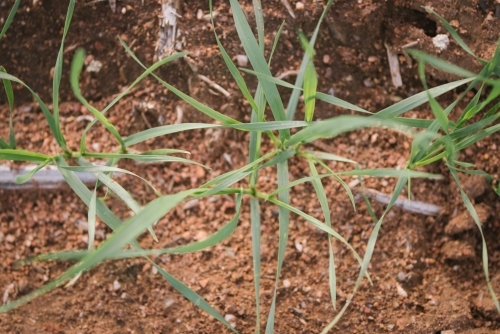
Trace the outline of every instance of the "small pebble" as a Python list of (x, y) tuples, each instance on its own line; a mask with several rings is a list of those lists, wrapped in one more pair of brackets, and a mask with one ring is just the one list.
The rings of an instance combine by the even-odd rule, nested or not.
[(432, 39), (434, 46), (440, 50), (441, 51), (445, 50), (448, 46), (450, 42), (448, 36), (445, 34), (439, 34), (432, 38)]
[(248, 64), (248, 57), (245, 55), (238, 55), (235, 57), (237, 62), (238, 66), (242, 67), (246, 67)]
[(175, 302), (173, 298), (169, 297), (168, 297), (165, 302), (165, 307), (168, 308), (172, 306)]
[(408, 297), (408, 293), (397, 283), (396, 282), (396, 287), (398, 295), (404, 298)]
[(201, 20), (203, 17), (203, 11), (200, 9), (198, 9), (197, 14), (196, 16), (198, 20)]
[(304, 9), (304, 5), (303, 3), (299, 1), (299, 2), (296, 3), (296, 10), (299, 10), (300, 11)]
[(199, 201), (198, 199), (194, 199), (185, 203), (183, 207), (183, 210), (189, 210), (199, 206)]
[(325, 64), (329, 64), (330, 60), (330, 56), (327, 54), (326, 53), (323, 57), (323, 63)]
[(206, 287), (209, 281), (208, 279), (203, 279), (198, 282), (201, 287), (204, 288)]
[(234, 315), (230, 314), (226, 314), (224, 317), (224, 319), (228, 322), (229, 322), (232, 327), (235, 327), (235, 323), (236, 317)]
[(283, 281), (283, 285), (285, 288), (289, 288), (291, 285), (291, 284), (290, 280), (286, 279)]
[(93, 72), (97, 73), (102, 69), (103, 65), (100, 61), (95, 60), (91, 60), (89, 64), (86, 69), (87, 72)]
[(121, 284), (117, 281), (119, 280), (115, 280), (113, 283), (113, 287), (115, 291), (120, 289), (121, 288)]
[(206, 173), (205, 168), (204, 168), (201, 166), (196, 165), (195, 168), (195, 173), (197, 178), (201, 179), (205, 177)]
[(300, 242), (296, 241), (295, 244), (295, 246), (298, 252), (302, 252), (303, 250), (303, 246)]

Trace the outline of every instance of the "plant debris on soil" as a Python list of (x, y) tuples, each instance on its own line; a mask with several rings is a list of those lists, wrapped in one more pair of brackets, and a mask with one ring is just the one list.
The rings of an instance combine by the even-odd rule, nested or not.
[[(342, 319), (331, 332), (350, 333), (495, 333), (500, 331), (500, 317), (487, 290), (481, 262), (481, 239), (474, 223), (461, 202), (459, 191), (442, 164), (434, 163), (426, 171), (443, 174), (444, 180), (413, 180), (410, 199), (439, 206), (443, 209), (435, 216), (412, 213), (396, 207), (386, 216), (369, 269), (374, 285), (365, 280)], [(476, 55), (490, 59), (500, 33), (499, 5), (495, 2), (345, 0), (335, 2), (318, 36), (315, 63), (319, 78), (318, 88), (374, 112), (422, 90), (415, 64), (404, 50), (407, 45), (430, 53), (475, 72), (480, 66), (451, 39), (446, 49), (436, 48), (432, 38), (447, 31), (434, 16), (428, 15), (420, 6), (430, 6), (452, 24)], [(0, 333), (227, 333), (228, 329), (178, 294), (143, 258), (106, 262), (81, 276), (73, 286), (59, 288), (0, 317)], [(87, 49), (86, 69), (80, 78), (83, 95), (100, 110), (143, 71), (122, 49), (116, 36), (120, 36), (146, 65), (157, 60), (160, 5), (157, 1), (123, 0), (117, 3), (113, 12), (108, 1), (78, 1), (66, 43), (60, 110), (61, 122), (69, 147), (76, 150), (90, 113), (75, 100), (69, 85), (69, 63), (77, 46)], [(61, 274), (71, 263), (37, 262), (17, 269), (15, 261), (53, 251), (87, 249), (87, 208), (66, 185), (56, 189), (0, 190), (0, 292), (4, 303), (25, 295)], [(328, 236), (297, 216), (292, 216), (289, 240), (279, 289), (275, 333), (318, 333), (332, 320), (348, 298), (360, 267), (346, 246), (334, 242), (338, 297), (337, 310), (332, 308), (328, 284)], [(206, 299), (241, 333), (255, 332), (255, 305), (248, 201), (244, 201), (238, 228), (229, 239), (205, 251), (183, 255), (161, 255), (154, 259), (166, 270)], [(178, 48), (191, 54), (156, 71), (161, 78), (215, 109), (242, 121), (250, 121), (250, 107), (243, 101), (220, 56), (208, 16), (208, 1), (182, 1), (178, 2)], [(218, 175), (247, 164), (248, 134), (233, 130), (211, 129), (191, 131), (150, 140), (136, 148), (143, 150), (165, 147), (191, 151), (191, 159), (211, 167), (210, 171), (180, 163), (144, 164), (122, 161), (119, 165), (149, 180), (165, 195), (200, 185)], [(46, 103), (51, 99), (53, 68), (60, 43), (66, 7), (53, 0), (23, 2), (9, 31), (0, 42), (0, 64), (31, 87)], [(123, 136), (164, 124), (211, 121), (176, 97), (152, 78), (146, 79), (106, 114)], [(157, 243), (146, 233), (139, 240), (143, 247), (165, 248), (203, 239), (231, 219), (235, 211), (234, 198), (221, 196), (186, 202), (168, 214), (156, 224)], [(275, 76), (298, 69), (303, 52), (296, 31), (312, 32), (322, 10), (321, 1), (289, 2), (295, 18), (280, 0), (264, 1), (268, 51), (281, 22), (286, 22), (272, 66)], [(411, 143), (409, 138), (390, 130), (366, 129), (316, 143), (324, 150), (359, 162), (362, 168), (404, 168)], [(323, 179), (332, 213), (332, 225), (362, 256), (374, 224), (362, 200), (357, 201), (355, 212), (342, 187), (335, 180)], [(500, 290), (499, 200), (487, 182), (473, 175), (461, 180), (480, 217), (488, 246), (490, 278), (497, 294)], [(40, 110), (27, 90), (14, 84), (16, 101), (14, 122), (18, 147), (54, 155), (59, 151)], [(262, 311), (267, 315), (271, 302), (277, 262), (278, 228), (277, 207), (262, 202)], [(461, 158), (499, 179), (498, 133), (461, 152)], [(215, 1), (216, 32), (232, 58), (243, 55), (227, 2)], [(325, 220), (311, 184), (302, 184), (292, 189), (292, 205), (317, 218)], [(95, 125), (87, 135), (88, 151), (113, 151), (118, 145), (104, 127)], [(156, 196), (143, 182), (123, 174), (116, 179), (143, 205)], [(390, 196), (396, 180), (366, 178), (364, 186)], [(276, 172), (269, 167), (259, 174), (259, 188), (266, 192), (275, 189)], [(5, 95), (0, 93), (0, 137), (7, 138), (9, 112)], [(351, 112), (318, 102), (316, 115), (322, 119)], [(112, 196), (105, 202), (119, 218), (125, 219), (134, 213)], [(307, 176), (308, 168), (306, 161), (293, 160), (289, 167), (291, 180)], [(387, 54), (393, 53), (400, 64), (401, 87), (394, 87)], [(454, 78), (437, 70), (427, 68), (428, 82), (436, 85)], [(0, 24), (4, 23), (14, 1), (0, 1)], [(96, 231), (96, 244), (102, 242), (111, 231), (100, 221)], [(432, 115), (425, 105), (407, 114), (421, 117)], [(242, 1), (244, 11), (252, 21), (251, 1)], [(452, 101), (460, 90), (441, 96), (440, 101)], [(329, 162), (333, 170), (348, 169), (343, 163)], [(229, 92), (229, 98), (214, 88), (210, 80)], [(375, 213), (380, 216), (385, 206), (374, 201)], [(257, 82), (244, 73), (250, 87)], [(23, 165), (4, 162), (13, 169)], [(262, 316), (261, 330), (267, 317)]]

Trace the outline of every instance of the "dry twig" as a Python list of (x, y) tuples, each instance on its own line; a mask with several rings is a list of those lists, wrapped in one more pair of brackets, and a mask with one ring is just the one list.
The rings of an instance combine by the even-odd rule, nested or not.
[(207, 77), (203, 75), (199, 74), (198, 73), (197, 77), (208, 84), (211, 87), (223, 94), (226, 98), (228, 98), (230, 97), (230, 93), (219, 85), (211, 80)]

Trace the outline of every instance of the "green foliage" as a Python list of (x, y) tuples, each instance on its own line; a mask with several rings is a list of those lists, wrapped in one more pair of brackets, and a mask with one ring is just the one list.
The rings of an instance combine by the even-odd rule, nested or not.
[[(33, 261), (77, 261), (74, 265), (59, 277), (31, 293), (0, 307), (0, 312), (5, 312), (46, 293), (109, 259), (143, 257), (159, 270), (163, 278), (184, 296), (236, 333), (220, 313), (192, 290), (147, 257), (162, 254), (178, 254), (198, 251), (215, 245), (230, 237), (237, 226), (242, 207), (242, 196), (250, 197), (251, 236), (254, 271), (256, 314), (256, 333), (260, 332), (261, 221), (260, 201), (268, 201), (279, 208), (279, 224), (278, 261), (271, 308), (267, 318), (265, 333), (273, 334), (279, 279), (283, 265), (291, 213), (298, 215), (314, 226), (327, 233), (329, 249), (329, 287), (333, 308), (337, 307), (335, 262), (332, 238), (337, 239), (349, 248), (359, 263), (360, 270), (351, 295), (357, 291), (364, 276), (371, 283), (367, 270), (383, 220), (411, 178), (433, 178), (440, 177), (414, 169), (442, 159), (459, 186), (458, 172), (485, 173), (473, 170), (473, 165), (455, 160), (458, 152), (500, 129), (499, 125), (492, 125), (499, 117), (500, 103), (490, 106), (500, 94), (499, 68), (500, 54), (499, 47), (490, 61), (480, 60), (485, 68), (477, 75), (419, 51), (408, 52), (419, 61), (419, 70), (425, 90), (377, 113), (372, 113), (338, 98), (317, 92), (318, 76), (314, 66), (314, 49), (320, 25), (333, 1), (329, 0), (309, 41), (301, 32), (298, 37), (305, 51), (295, 83), (290, 84), (273, 77), (270, 65), (283, 25), (277, 33), (268, 60), (265, 55), (263, 11), (259, 0), (253, 0), (257, 29), (256, 38), (237, 0), (229, 0), (239, 38), (253, 68), (244, 71), (256, 76), (258, 84), (253, 97), (241, 72), (234, 64), (215, 33), (215, 38), (223, 59), (242, 94), (252, 109), (250, 123), (243, 123), (212, 109), (169, 84), (153, 73), (159, 67), (187, 55), (183, 52), (171, 55), (148, 67), (140, 62), (123, 40), (119, 40), (125, 50), (144, 70), (143, 74), (101, 111), (90, 105), (79, 89), (79, 78), (85, 56), (84, 49), (78, 49), (73, 58), (70, 76), (71, 86), (76, 97), (93, 115), (94, 119), (82, 134), (79, 151), (73, 152), (67, 146), (59, 121), (58, 102), (63, 60), (63, 43), (69, 28), (75, 1), (70, 0), (60, 49), (57, 57), (53, 85), (53, 111), (23, 82), (0, 67), (0, 74), (8, 99), (10, 113), (8, 142), (0, 139), (0, 159), (35, 162), (39, 167), (17, 179), (18, 183), (26, 182), (41, 168), (47, 165), (56, 165), (69, 185), (88, 207), (89, 235), (89, 249), (46, 254), (20, 261), (17, 265), (24, 265)], [(151, 183), (137, 175), (116, 166), (120, 159), (155, 162), (177, 162), (202, 165), (194, 161), (171, 155), (190, 153), (183, 150), (164, 148), (139, 153), (129, 147), (156, 137), (196, 129), (205, 129), (218, 127), (250, 132), (248, 165), (221, 175), (198, 188), (165, 195), (156, 190)], [(369, 201), (365, 199), (375, 224), (362, 259), (351, 245), (334, 229), (327, 194), (322, 183), (322, 178), (331, 177), (342, 185), (354, 205), (353, 194), (341, 176), (394, 177), (398, 181), (389, 204), (380, 218), (375, 217)], [(149, 75), (186, 102), (221, 125), (204, 123), (166, 125), (146, 130), (123, 139), (111, 122), (105, 117), (105, 113), (139, 82)], [(203, 240), (168, 249), (142, 249), (135, 239), (147, 230), (155, 237), (153, 225), (177, 205), (188, 199), (233, 194), (237, 202), (235, 216), (214, 234)], [(331, 138), (367, 127), (393, 128), (413, 137), (410, 160), (405, 170), (379, 169), (362, 169), (349, 157), (342, 157), (326, 152), (305, 150), (303, 145), (322, 138)], [(13, 122), (14, 98), (11, 82), (20, 83), (31, 92), (39, 104), (61, 152), (53, 157), (16, 148)], [(322, 209), (325, 223), (290, 205), (290, 188), (305, 182), (311, 182)], [(154, 190), (158, 197), (142, 208), (131, 194), (112, 178), (112, 172), (128, 173), (138, 177)], [(97, 122), (101, 122), (121, 146), (119, 152), (86, 153), (86, 133)], [(97, 186), (104, 185), (134, 211), (134, 216), (121, 222), (96, 195)], [(425, 79), (425, 63), (464, 78), (429, 90)], [(315, 99), (360, 113), (356, 115), (344, 115), (321, 121), (314, 121)], [(276, 166), (278, 188), (270, 193), (260, 193), (257, 182), (259, 169)], [(310, 176), (290, 182), (288, 171), (289, 160), (294, 157), (305, 160), (309, 164)], [(403, 113), (428, 102), (434, 114), (435, 120), (402, 118)], [(478, 84), (480, 88), (456, 122), (449, 119), (450, 113), (462, 98)], [(96, 248), (93, 244), (97, 216), (113, 230), (112, 235)], [(443, 109), (436, 97), (466, 83), (467, 88), (456, 101)], [(75, 172), (91, 172), (99, 181), (91, 192), (76, 176)], [(338, 172), (332, 171), (325, 162), (334, 160), (352, 164), (352, 170)], [(305, 121), (293, 121), (302, 93), (304, 97)], [(472, 204), (460, 187), (461, 196), (483, 235), (482, 230)], [(439, 16), (450, 33), (464, 50), (473, 55), (450, 25)], [(285, 107), (277, 85), (292, 89), (291, 97)], [(328, 332), (338, 321), (350, 303), (349, 298), (323, 333)], [(5, 34), (19, 5), (17, 0), (0, 34), (0, 38)], [(261, 144), (267, 138), (276, 146), (261, 156)], [(483, 263), (485, 275), (488, 279), (488, 260), (485, 241), (483, 236)], [(235, 189), (231, 186), (248, 177), (248, 188)], [(105, 166), (90, 163), (87, 158), (105, 160)], [(274, 120), (266, 120), (264, 110), (268, 105)], [(488, 286), (498, 308), (498, 302), (487, 278)], [(316, 166), (323, 168), (327, 173), (320, 174)], [(78, 166), (68, 166), (68, 160), (75, 162)], [(492, 89), (483, 97), (486, 86)], [(292, 127), (298, 130), (291, 135)]]

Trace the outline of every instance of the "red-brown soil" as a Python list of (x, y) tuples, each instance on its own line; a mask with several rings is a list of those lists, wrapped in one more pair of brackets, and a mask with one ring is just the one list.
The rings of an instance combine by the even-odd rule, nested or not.
[[(481, 239), (460, 201), (460, 196), (443, 164), (437, 162), (426, 170), (444, 175), (444, 180), (414, 180), (411, 191), (412, 198), (444, 207), (436, 218), (392, 209), (384, 222), (369, 269), (374, 285), (363, 282), (346, 313), (331, 332), (348, 333), (495, 333), (500, 330), (500, 318), (487, 291), (481, 260)], [(318, 90), (326, 93), (333, 88), (335, 95), (374, 112), (422, 90), (414, 60), (411, 65), (400, 47), (418, 40), (416, 47), (472, 70), (480, 67), (453, 40), (447, 50), (438, 53), (430, 38), (446, 29), (420, 7), (430, 5), (457, 28), (466, 43), (481, 57), (491, 58), (500, 30), (496, 1), (479, 1), (487, 10), (474, 1), (374, 1), (336, 1), (323, 25), (317, 44), (316, 66), (320, 79)], [(142, 259), (106, 262), (84, 275), (70, 288), (60, 288), (0, 317), (0, 333), (225, 333), (229, 330), (178, 294)], [(82, 93), (100, 110), (143, 71), (120, 47), (117, 36), (121, 36), (145, 64), (153, 64), (158, 30), (158, 1), (118, 1), (116, 13), (111, 11), (107, 2), (78, 1), (65, 47), (64, 73), (61, 94), (61, 123), (70, 148), (76, 149), (87, 121), (77, 116), (90, 114), (75, 99), (68, 84), (69, 63), (76, 47), (85, 47), (88, 55), (104, 64), (99, 73), (82, 73)], [(87, 208), (67, 186), (57, 190), (12, 191), (0, 190), (0, 293), (9, 290), (6, 299), (12, 300), (33, 291), (71, 266), (67, 263), (35, 263), (16, 270), (13, 265), (17, 260), (52, 251), (87, 248)], [(359, 268), (349, 249), (335, 242), (338, 304), (336, 312), (331, 305), (328, 287), (328, 251), (327, 236), (293, 214), (278, 298), (275, 333), (318, 333), (333, 319), (352, 290)], [(239, 333), (255, 332), (255, 305), (248, 202), (246, 198), (238, 227), (231, 237), (219, 245), (195, 254), (157, 256), (156, 262), (199, 294), (224, 315), (230, 315)], [(196, 17), (199, 9), (208, 14), (208, 1), (184, 1), (178, 25), (197, 70), (196, 74), (184, 59), (157, 71), (162, 78), (217, 110), (243, 121), (249, 121), (250, 113), (224, 65), (208, 21)], [(7, 35), (0, 42), (0, 64), (35, 90), (47, 103), (51, 98), (51, 72), (59, 46), (66, 8), (57, 1), (23, 2)], [(212, 167), (212, 172), (182, 164), (137, 165), (128, 161), (119, 164), (149, 180), (165, 194), (200, 185), (218, 174), (243, 166), (247, 162), (248, 134), (229, 130), (198, 130), (150, 140), (137, 149), (176, 148), (190, 151), (192, 159)], [(211, 121), (177, 98), (149, 77), (107, 114), (123, 137), (152, 126), (174, 123), (178, 118), (177, 108), (183, 111), (182, 122), (207, 122)], [(178, 207), (157, 223), (158, 244), (146, 233), (139, 241), (144, 247), (162, 248), (202, 239), (222, 226), (234, 215), (234, 198), (228, 197), (203, 199), (193, 208)], [(403, 168), (409, 155), (410, 139), (388, 130), (368, 129), (319, 142), (321, 149), (358, 161), (363, 168)], [(307, 1), (294, 21), (279, 0), (264, 2), (268, 49), (281, 22), (287, 21), (272, 66), (274, 74), (297, 69), (303, 53), (296, 32), (299, 28), (310, 34), (321, 12), (320, 2)], [(361, 199), (355, 213), (342, 187), (333, 180), (325, 180), (334, 228), (362, 255), (374, 225)], [(490, 276), (496, 292), (500, 293), (500, 222), (495, 213), (500, 211), (500, 201), (489, 185), (476, 178), (464, 178), (465, 187), (481, 214), (489, 253)], [(54, 154), (59, 152), (41, 113), (26, 89), (14, 84), (16, 97), (15, 126), (19, 148)], [(262, 202), (262, 330), (271, 301), (277, 260), (278, 224), (276, 207)], [(499, 135), (493, 135), (461, 153), (461, 159), (475, 164), (499, 180)], [(215, 2), (217, 31), (231, 57), (242, 53), (227, 2)], [(319, 219), (324, 220), (312, 186), (305, 184), (292, 189), (292, 204)], [(102, 126), (94, 126), (87, 137), (87, 147), (97, 152), (117, 149), (116, 142)], [(148, 187), (133, 177), (121, 176), (117, 180), (143, 204), (155, 197)], [(400, 55), (403, 87), (393, 88), (384, 42)], [(201, 73), (230, 91), (230, 99), (215, 95), (195, 76)], [(395, 183), (393, 179), (365, 179), (366, 186), (389, 195)], [(7, 138), (8, 110), (4, 93), (0, 93), (0, 137)], [(274, 168), (260, 173), (259, 188), (269, 192), (276, 187)], [(307, 162), (296, 159), (289, 165), (292, 180), (309, 174)], [(349, 112), (318, 102), (317, 116), (324, 119)], [(105, 202), (120, 218), (130, 217), (131, 211), (117, 199), (111, 198)], [(436, 85), (454, 78), (429, 68), (429, 84)], [(96, 236), (98, 244), (111, 232), (102, 222), (98, 224)], [(0, 1), (0, 21), (6, 19), (13, 1)], [(430, 115), (426, 105), (410, 113), (421, 116)], [(439, 99), (448, 103), (462, 91), (454, 91)], [(244, 8), (252, 22), (251, 1), (245, 1)], [(330, 163), (336, 171), (348, 168), (340, 163)], [(385, 206), (374, 203), (377, 215), (381, 215)], [(223, 156), (224, 152), (231, 157), (232, 167)], [(256, 82), (247, 74), (251, 88)], [(272, 149), (266, 142), (262, 150)]]

